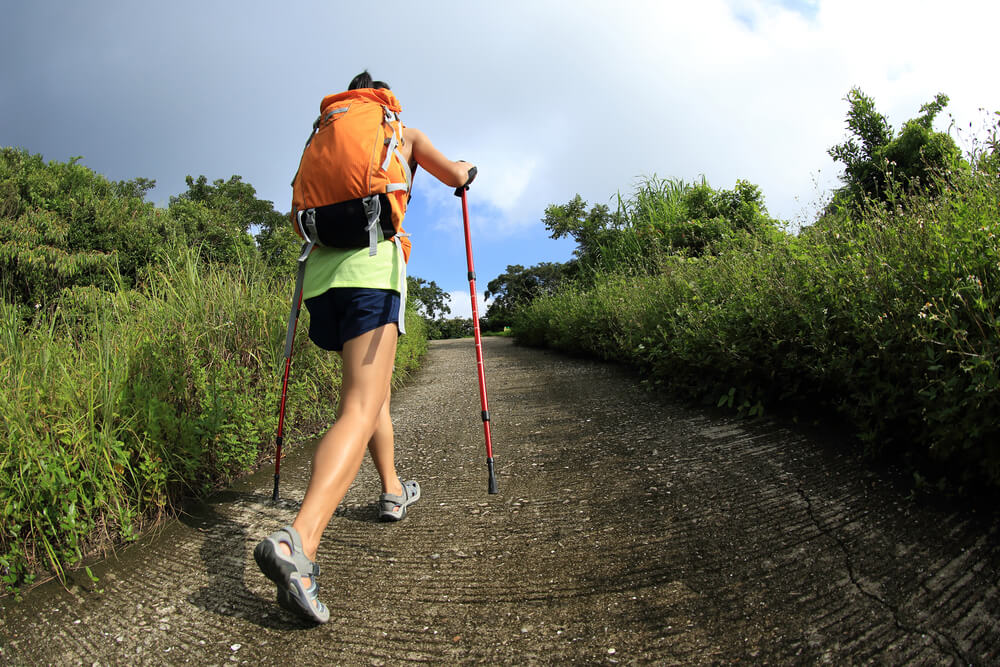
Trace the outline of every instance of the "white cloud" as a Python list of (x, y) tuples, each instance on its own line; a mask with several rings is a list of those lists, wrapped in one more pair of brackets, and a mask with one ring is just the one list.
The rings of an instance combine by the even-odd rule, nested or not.
[(505, 154), (501, 151), (495, 149), (486, 153), (480, 163), (485, 172), (494, 176), (483, 180), (477, 191), (491, 204), (502, 212), (509, 213), (516, 210), (532, 179), (538, 163), (538, 158), (533, 156)]
[[(450, 318), (459, 318), (472, 319), (472, 307), (470, 293), (468, 290), (455, 290), (448, 293), (451, 312), (445, 317)], [(493, 301), (493, 299), (485, 299), (484, 292), (478, 292), (477, 310), (478, 316), (481, 318), (485, 316), (486, 311)]]
[[(555, 0), (512, 0), (502, 3), (414, 3), (393, 5), (393, 20), (408, 27), (373, 51), (361, 26), (371, 19), (371, 8), (359, 3), (247, 3), (237, 18), (225, 6), (188, 0), (148, 6), (114, 0), (80, 12), (51, 0), (37, 0), (10, 8), (10, 24), (20, 26), (0, 48), (0, 131), (5, 141), (58, 160), (82, 154), (86, 165), (112, 178), (155, 177), (157, 202), (183, 191), (185, 174), (224, 178), (237, 173), (284, 211), (290, 203), (289, 182), (322, 96), (340, 90), (363, 67), (390, 83), (402, 102), (404, 122), (424, 130), (447, 156), (481, 166), (469, 198), (477, 256), (489, 260), (496, 239), (521, 239), (538, 226), (546, 205), (565, 202), (578, 193), (591, 203), (607, 203), (619, 189), (627, 193), (638, 175), (691, 179), (704, 174), (713, 186), (729, 188), (740, 177), (760, 185), (772, 214), (784, 218), (809, 218), (809, 204), (835, 183), (839, 170), (825, 151), (844, 139), (845, 94), (859, 85), (897, 128), (939, 91), (952, 97), (948, 110), (961, 125), (980, 123), (979, 109), (1000, 110), (1000, 87), (994, 85), (996, 26), (1000, 24), (1000, 4), (969, 0), (946, 3), (917, 0), (709, 0), (681, 4), (650, 0), (579, 0), (571, 6)], [(451, 191), (419, 173), (408, 229), (419, 234), (420, 247), (461, 245), (461, 217)], [(447, 287), (461, 273), (443, 265), (420, 274)], [(259, 35), (297, 34), (294, 50)], [(61, 113), (66, 98), (73, 98), (74, 114)], [(50, 49), (31, 49), (43, 35)], [(153, 24), (169, 28), (159, 32), (140, 29)], [(502, 263), (519, 262), (507, 249)], [(336, 42), (338, 56), (330, 59), (329, 44)]]

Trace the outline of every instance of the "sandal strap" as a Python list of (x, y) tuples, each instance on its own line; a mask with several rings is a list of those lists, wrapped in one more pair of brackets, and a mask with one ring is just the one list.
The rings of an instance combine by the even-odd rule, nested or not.
[(401, 495), (386, 493), (381, 494), (380, 499), (381, 502), (391, 502), (395, 504), (401, 504), (406, 503), (409, 499), (415, 495), (416, 489), (416, 482), (412, 480), (401, 484), (403, 491)]
[(291, 525), (287, 525), (278, 531), (279, 536), (282, 533), (289, 538), (286, 540), (291, 547), (291, 557), (296, 566), (298, 573), (301, 575), (309, 576), (314, 578), (320, 576), (321, 572), (319, 564), (309, 559), (304, 553), (301, 537), (296, 529), (294, 529)]
[(304, 553), (301, 537), (297, 531), (290, 525), (282, 527), (281, 531), (287, 534), (289, 538), (289, 542), (293, 553)]

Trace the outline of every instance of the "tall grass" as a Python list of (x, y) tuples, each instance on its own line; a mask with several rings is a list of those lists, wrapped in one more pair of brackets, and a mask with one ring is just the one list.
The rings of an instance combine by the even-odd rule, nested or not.
[[(283, 363), (283, 345), (292, 285), (272, 279), (251, 256), (238, 265), (220, 266), (201, 262), (193, 252), (148, 270), (140, 290), (110, 292), (86, 286), (65, 291), (54, 309), (38, 313), (27, 329), (17, 309), (0, 300), (0, 440), (0, 572), (5, 590), (15, 591), (42, 569), (60, 574), (95, 548), (134, 538), (144, 525), (175, 510), (179, 503), (225, 484), (272, 456)], [(329, 421), (338, 397), (340, 378), (338, 356), (319, 350), (307, 340), (308, 313), (303, 309), (290, 380), (286, 424), (304, 426)], [(421, 319), (411, 315), (397, 355), (396, 382), (415, 368), (427, 346)]]
[(860, 213), (831, 215), (798, 236), (741, 237), (739, 244), (723, 244), (701, 257), (666, 256), (655, 275), (607, 272), (595, 284), (570, 286), (555, 295), (539, 298), (518, 315), (514, 328), (519, 340), (628, 362), (645, 370), (652, 384), (756, 415), (775, 408), (832, 410), (847, 420), (870, 453), (932, 465), (955, 484), (971, 482), (1000, 486), (1000, 303), (1000, 178), (995, 169), (944, 177), (934, 196), (898, 194), (886, 204), (870, 204)]

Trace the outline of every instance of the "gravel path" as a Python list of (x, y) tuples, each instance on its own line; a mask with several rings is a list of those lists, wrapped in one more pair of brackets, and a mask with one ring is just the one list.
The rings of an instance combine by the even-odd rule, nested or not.
[(367, 460), (320, 546), (322, 598), (332, 609), (329, 625), (306, 626), (274, 605), (274, 589), (252, 564), (251, 549), (263, 535), (291, 519), (308, 477), (309, 448), (296, 448), (282, 467), (282, 502), (270, 502), (271, 476), (264, 470), (96, 568), (101, 584), (41, 585), (18, 604), (0, 600), (0, 664), (369, 664), (490, 662), (509, 663), (763, 663), (996, 664), (1000, 659), (1000, 526), (991, 520), (915, 506), (853, 459), (818, 441), (773, 425), (747, 423), (659, 400), (639, 387), (634, 376), (614, 366), (518, 347), (505, 339), (486, 339), (485, 350), (499, 495), (488, 495), (473, 344), (469, 340), (433, 343), (425, 368), (393, 398), (400, 474), (420, 480), (424, 496), (399, 525), (376, 522), (377, 475)]

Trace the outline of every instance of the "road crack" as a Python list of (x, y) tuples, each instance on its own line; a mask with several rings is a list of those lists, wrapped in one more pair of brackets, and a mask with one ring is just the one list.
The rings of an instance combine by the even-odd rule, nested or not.
[(836, 543), (843, 557), (850, 581), (859, 593), (882, 607), (890, 613), (897, 628), (908, 634), (929, 636), (941, 651), (951, 656), (963, 664), (972, 664), (972, 660), (965, 656), (955, 640), (947, 634), (907, 623), (903, 620), (899, 609), (877, 593), (866, 588), (862, 583), (858, 575), (853, 554), (846, 543), (835, 530), (825, 527), (816, 515), (812, 499), (800, 485), (796, 489), (800, 497), (806, 504), (808, 514), (813, 525), (822, 535), (831, 539)]

